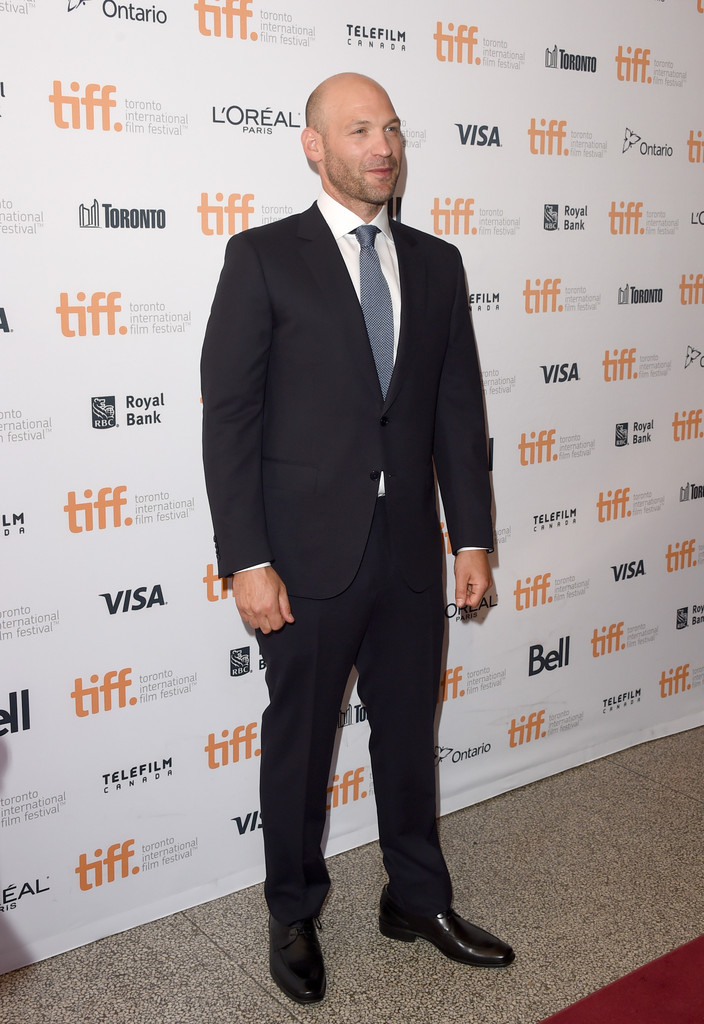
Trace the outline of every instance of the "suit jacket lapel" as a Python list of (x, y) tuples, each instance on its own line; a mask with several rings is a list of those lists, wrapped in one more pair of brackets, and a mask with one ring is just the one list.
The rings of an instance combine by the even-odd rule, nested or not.
[(401, 298), (401, 319), (398, 348), (395, 363), (385, 403), (385, 409), (395, 400), (413, 360), (413, 350), (416, 336), (412, 326), (418, 322), (420, 311), (424, 308), (427, 284), (427, 276), (425, 260), (415, 238), (403, 229), (403, 225), (391, 220), (390, 225), (396, 248), (399, 270)]

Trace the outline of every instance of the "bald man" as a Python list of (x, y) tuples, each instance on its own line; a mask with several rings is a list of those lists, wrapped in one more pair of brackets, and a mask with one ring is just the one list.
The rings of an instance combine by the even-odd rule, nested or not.
[(454, 246), (388, 219), (387, 204), (394, 193), (404, 152), (400, 121), (384, 88), (365, 76), (341, 73), (319, 84), (308, 101), (302, 151), (319, 172), (323, 191), (305, 213), (231, 237), (203, 347), (204, 461), (221, 576), (230, 576), (241, 619), (255, 629), (264, 660), (270, 701), (262, 719), (261, 802), (266, 864), (265, 892), (270, 914), (270, 967), (273, 980), (298, 1003), (316, 1003), (325, 995), (325, 971), (318, 938), (319, 914), (330, 884), (321, 845), (326, 816), (327, 786), (342, 697), (353, 665), (370, 726), (370, 748), (381, 848), (389, 881), (381, 895), (379, 926), (384, 936), (408, 942), (422, 936), (455, 961), (476, 966), (504, 967), (515, 959), (510, 946), (453, 913), (451, 884), (437, 836), (434, 726), (444, 625), (443, 548), (436, 508), (434, 479), (436, 473), (453, 549), (457, 607), (477, 607), (492, 580), (487, 555), (493, 541), (482, 392), (461, 258)]

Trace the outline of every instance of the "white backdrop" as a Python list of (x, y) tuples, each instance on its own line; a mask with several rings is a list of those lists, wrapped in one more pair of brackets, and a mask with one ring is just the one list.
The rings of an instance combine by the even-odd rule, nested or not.
[[(458, 244), (465, 259), (485, 384), (496, 506), (495, 585), (480, 612), (465, 622), (448, 599), (448, 651), (439, 701), (438, 769), (443, 813), (632, 744), (704, 721), (703, 424), (704, 157), (703, 0), (595, 0), (591, 3), (444, 0), (412, 9), (400, 0), (339, 5), (310, 0), (213, 0), (145, 7), (98, 0), (0, 0), (1, 278), (0, 285), (2, 528), (0, 743), (0, 969), (7, 970), (258, 881), (263, 875), (257, 782), (258, 733), (266, 692), (255, 639), (240, 625), (229, 590), (216, 576), (200, 460), (199, 350), (227, 236), (309, 206), (319, 187), (298, 146), (305, 99), (319, 80), (342, 69), (367, 72), (388, 87), (408, 142), (400, 219)], [(339, 756), (330, 781), (330, 854), (376, 836), (364, 711), (354, 693), (341, 711)]]

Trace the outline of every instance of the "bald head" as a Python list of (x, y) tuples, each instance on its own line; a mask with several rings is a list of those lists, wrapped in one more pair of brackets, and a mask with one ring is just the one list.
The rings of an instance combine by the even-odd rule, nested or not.
[(347, 72), (332, 76), (320, 83), (313, 91), (307, 101), (305, 110), (306, 126), (325, 136), (330, 113), (344, 103), (350, 103), (358, 95), (362, 98), (378, 93), (391, 105), (388, 95), (381, 85), (371, 78), (357, 73)]

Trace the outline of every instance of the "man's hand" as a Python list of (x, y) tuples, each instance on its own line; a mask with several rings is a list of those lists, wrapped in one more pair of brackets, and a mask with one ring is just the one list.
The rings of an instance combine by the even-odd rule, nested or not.
[(244, 622), (266, 633), (280, 629), (287, 623), (294, 623), (294, 618), (290, 606), (286, 587), (277, 572), (270, 566), (236, 572), (233, 577), (232, 588), (238, 610)]
[(455, 602), (458, 608), (468, 606), (473, 609), (478, 607), (486, 591), (492, 583), (492, 577), (486, 550), (465, 550), (459, 552), (455, 558), (454, 569), (456, 585), (455, 594)]

